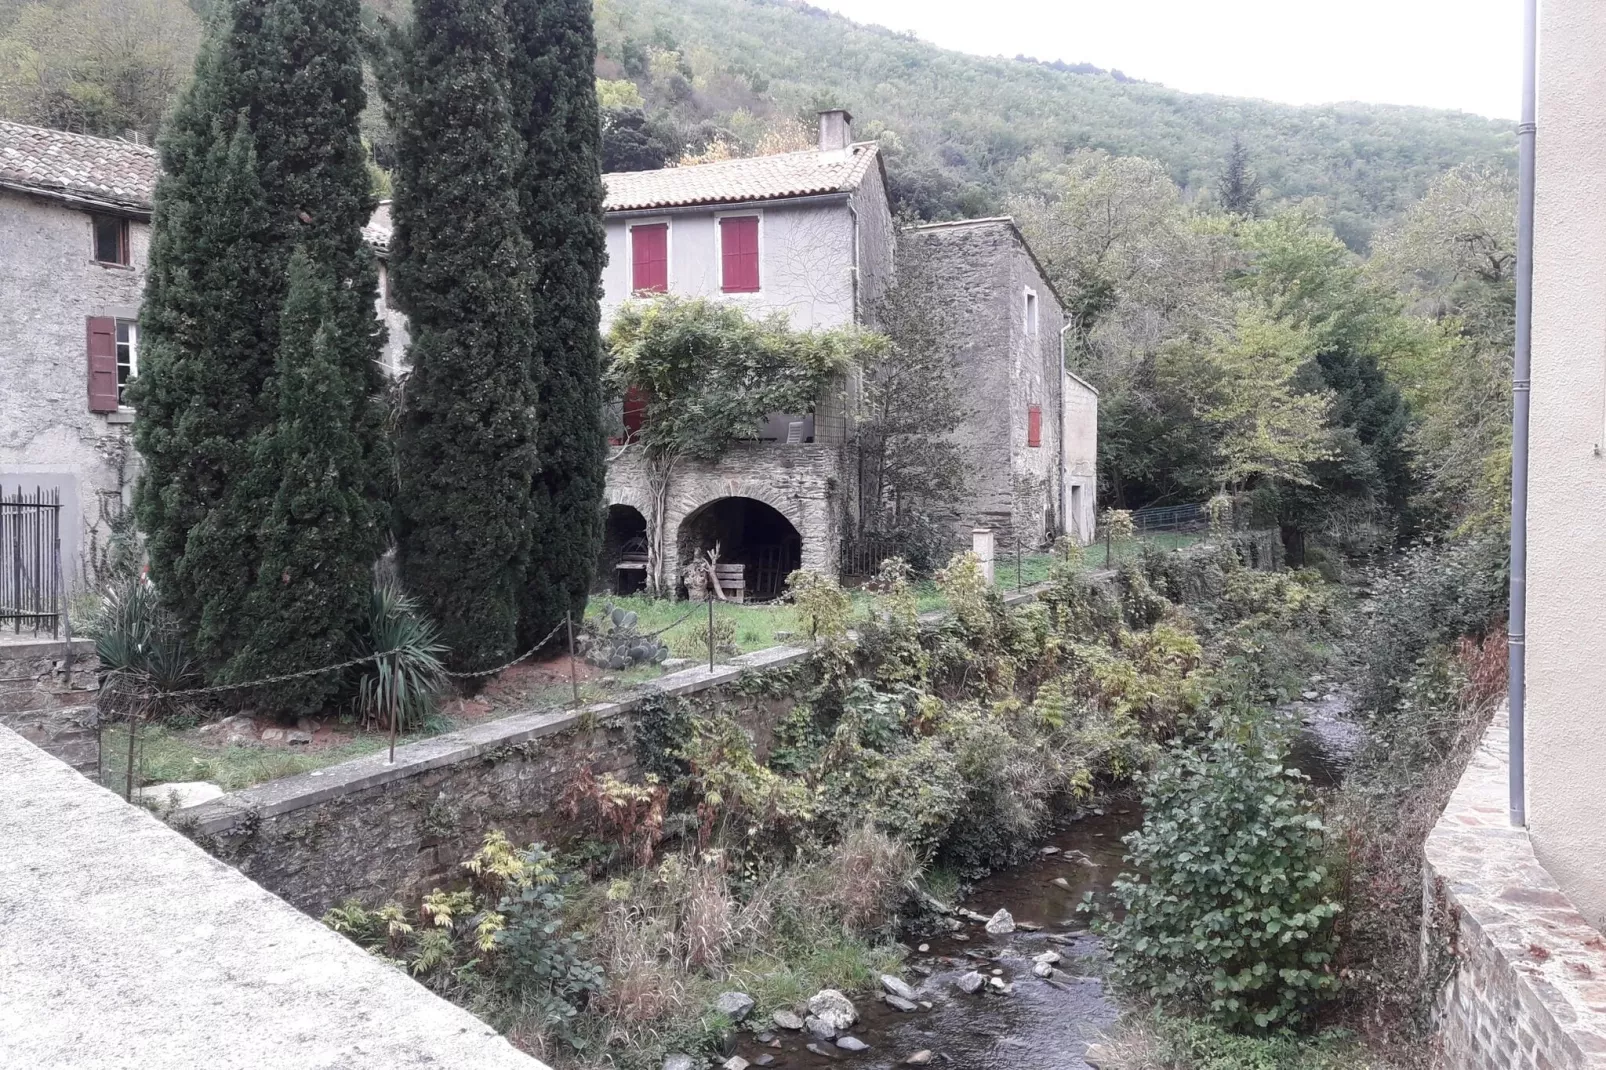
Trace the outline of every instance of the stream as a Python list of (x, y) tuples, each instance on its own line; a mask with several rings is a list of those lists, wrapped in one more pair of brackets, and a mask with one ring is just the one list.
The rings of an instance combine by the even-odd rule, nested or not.
[[(954, 932), (906, 941), (912, 951), (901, 975), (915, 991), (916, 1011), (899, 1011), (879, 993), (853, 999), (860, 1020), (845, 1032), (870, 1046), (857, 1053), (754, 1019), (740, 1035), (736, 1053), (754, 1067), (794, 1070), (839, 1064), (858, 1070), (884, 1070), (907, 1065), (928, 1065), (959, 1070), (1086, 1070), (1085, 1052), (1119, 1016), (1121, 1009), (1100, 979), (1104, 950), (1075, 908), (1088, 890), (1102, 896), (1122, 869), (1122, 837), (1140, 826), (1142, 814), (1133, 795), (1109, 796), (1044, 839), (1034, 859), (983, 878), (970, 887)], [(1344, 689), (1318, 681), (1301, 698), (1278, 709), (1292, 731), (1291, 759), (1320, 791), (1336, 786), (1362, 735), (1346, 717), (1351, 699)], [(1005, 995), (988, 990), (966, 995), (958, 981), (973, 970), (1013, 987)], [(1001, 908), (1008, 910), (1018, 927), (1011, 934), (989, 935), (983, 921)], [(1034, 958), (1049, 950), (1062, 956), (1049, 979), (1033, 975)]]

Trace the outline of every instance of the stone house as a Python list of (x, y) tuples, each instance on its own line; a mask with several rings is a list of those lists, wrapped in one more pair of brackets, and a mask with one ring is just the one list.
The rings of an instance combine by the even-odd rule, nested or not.
[[(146, 268), (158, 155), (150, 146), (0, 121), (0, 493), (39, 487), (61, 497), (62, 576), (70, 588), (94, 584), (109, 521), (125, 507), (139, 467), (130, 432), (137, 415), (122, 399), (127, 382), (138, 373), (138, 319)], [(398, 371), (405, 344), (405, 322), (389, 304), (385, 262), (390, 230), (388, 202), (382, 202), (365, 234), (380, 258), (379, 315), (391, 330), (385, 357), (389, 370)]]
[[(653, 171), (604, 175), (609, 264), (604, 274), (604, 325), (623, 303), (665, 293), (733, 301), (756, 313), (783, 311), (797, 328), (877, 327), (877, 311), (897, 278), (901, 248), (938, 260), (929, 299), (960, 306), (962, 383), (976, 410), (958, 427), (934, 432), (953, 435), (973, 465), (970, 495), (947, 510), (955, 529), (989, 526), (1037, 546), (1056, 533), (1092, 536), (1097, 392), (1063, 370), (1059, 336), (1065, 321), (1061, 303), (1011, 220), (995, 219), (899, 229), (891, 210), (884, 164), (876, 142), (853, 142), (850, 115), (837, 109), (821, 113), (816, 149)], [(746, 565), (748, 593), (760, 598), (775, 594), (789, 571), (800, 566), (835, 576), (842, 539), (855, 527), (858, 494), (853, 450), (858, 382), (852, 374), (826, 391), (811, 413), (776, 413), (712, 465), (681, 465), (664, 491), (662, 583), (672, 588), (695, 553), (719, 543), (722, 560)], [(626, 398), (606, 483), (610, 518), (600, 580), (627, 590), (643, 578), (639, 559), (654, 511), (655, 494), (630, 435), (639, 425)]]

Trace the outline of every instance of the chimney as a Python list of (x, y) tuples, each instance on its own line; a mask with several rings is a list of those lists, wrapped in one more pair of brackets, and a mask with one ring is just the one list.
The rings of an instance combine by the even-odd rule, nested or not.
[(852, 142), (852, 116), (844, 108), (819, 111), (819, 141), (818, 146), (821, 151), (846, 150)]

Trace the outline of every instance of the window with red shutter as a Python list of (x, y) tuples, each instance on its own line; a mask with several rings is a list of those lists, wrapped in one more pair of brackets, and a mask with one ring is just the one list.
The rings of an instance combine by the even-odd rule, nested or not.
[(721, 218), (720, 223), (722, 254), (722, 288), (724, 292), (758, 292), (760, 287), (758, 236), (759, 219), (755, 216)]
[(626, 389), (623, 399), (623, 423), (627, 441), (633, 440), (644, 427), (648, 396), (639, 386), (631, 385)]
[(630, 231), (632, 247), (632, 291), (636, 293), (662, 293), (668, 290), (667, 280), (668, 254), (667, 250), (668, 224), (635, 225)]
[(99, 413), (115, 412), (118, 408), (117, 320), (112, 317), (89, 317), (87, 321), (88, 387), (89, 411)]
[(1041, 447), (1042, 429), (1042, 414), (1040, 405), (1033, 404), (1028, 407), (1027, 447)]

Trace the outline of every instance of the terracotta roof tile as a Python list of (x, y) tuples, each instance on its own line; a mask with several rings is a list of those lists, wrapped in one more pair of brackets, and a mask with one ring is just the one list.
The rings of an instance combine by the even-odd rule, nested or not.
[(652, 171), (611, 173), (603, 176), (607, 190), (605, 210), (614, 211), (744, 202), (850, 191), (856, 189), (877, 158), (877, 145), (873, 141), (853, 144), (845, 152), (812, 150), (732, 160)]
[(149, 146), (0, 121), (0, 182), (46, 193), (79, 197), (118, 206), (149, 211), (159, 166), (155, 150)]

